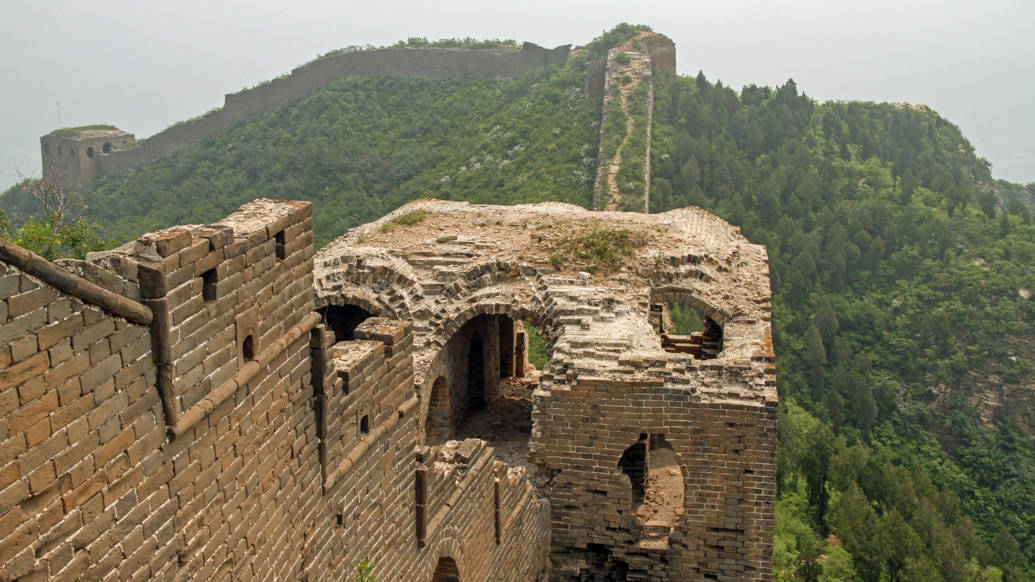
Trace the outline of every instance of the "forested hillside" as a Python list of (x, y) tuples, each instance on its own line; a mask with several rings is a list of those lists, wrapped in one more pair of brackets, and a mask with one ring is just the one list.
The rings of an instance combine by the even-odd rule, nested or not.
[[(923, 107), (867, 103), (816, 103), (790, 82), (776, 88), (749, 86), (738, 92), (700, 76), (655, 78), (651, 209), (658, 212), (686, 205), (699, 205), (742, 227), (747, 238), (769, 246), (781, 413), (775, 569), (777, 580), (1026, 580), (1035, 578), (1035, 369), (1035, 227), (1031, 223), (1032, 189), (996, 180), (955, 125)], [(356, 78), (344, 80), (267, 115), (239, 123), (225, 133), (154, 164), (96, 181), (81, 196), (87, 218), (100, 224), (105, 235), (126, 238), (170, 224), (215, 221), (246, 200), (261, 196), (313, 200), (318, 245), (417, 196), (508, 203), (554, 200), (590, 205), (599, 139), (600, 100), (583, 93), (591, 62), (636, 32), (620, 26), (576, 53), (568, 64), (515, 80)], [(0, 201), (11, 216), (36, 212), (29, 198), (11, 189)]]
[[(230, 130), (153, 164), (94, 181), (82, 196), (86, 218), (101, 225), (106, 234), (124, 239), (173, 224), (216, 221), (246, 201), (259, 197), (312, 200), (318, 247), (349, 228), (377, 218), (406, 201), (421, 197), (450, 198), (500, 204), (561, 199), (586, 206), (592, 196), (600, 102), (584, 97), (585, 57), (562, 68), (554, 67), (522, 79), (428, 79), (385, 77), (354, 77), (335, 82), (323, 90), (264, 116), (234, 125)], [(4, 204), (12, 215), (37, 212), (28, 196)]]
[[(652, 210), (660, 211), (689, 204), (704, 206), (740, 226), (750, 239), (768, 245), (774, 294), (774, 328), (782, 406), (776, 567), (782, 579), (831, 580), (855, 576), (864, 580), (963, 580), (1028, 579), (1035, 550), (1035, 463), (1030, 434), (1035, 418), (1031, 402), (1035, 301), (1028, 299), (1035, 280), (1035, 232), (1026, 206), (997, 197), (988, 170), (956, 127), (926, 108), (874, 103), (818, 103), (799, 93), (793, 81), (774, 89), (749, 86), (739, 93), (702, 77), (660, 80), (656, 89)], [(988, 395), (1013, 395), (1019, 399), (989, 412), (986, 425), (973, 405)]]

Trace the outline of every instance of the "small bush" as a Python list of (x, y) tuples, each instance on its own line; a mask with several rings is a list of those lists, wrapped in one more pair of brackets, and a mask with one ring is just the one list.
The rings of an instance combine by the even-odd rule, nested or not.
[(424, 221), (429, 214), (423, 209), (416, 210), (404, 213), (391, 219), (381, 227), (382, 231), (386, 232), (390, 231), (399, 226), (412, 226)]
[(647, 244), (647, 239), (643, 234), (627, 229), (596, 226), (582, 232), (571, 236), (563, 240), (562, 244), (569, 258), (574, 262), (584, 263), (589, 271), (601, 270), (607, 272), (615, 271), (620, 268), (624, 260), (635, 255), (637, 250)]

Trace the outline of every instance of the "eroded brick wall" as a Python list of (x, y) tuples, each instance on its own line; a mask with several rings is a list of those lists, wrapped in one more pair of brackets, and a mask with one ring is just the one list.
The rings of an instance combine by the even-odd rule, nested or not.
[(102, 579), (119, 562), (131, 574), (154, 558), (154, 535), (168, 521), (171, 498), (155, 452), (164, 439), (147, 328), (110, 315), (12, 267), (0, 262), (0, 546), (0, 579)]
[(509, 527), (498, 545), (495, 540), (497, 467), (485, 450), (475, 466), (456, 466), (470, 485), (421, 545), (417, 530), (417, 423), (412, 361), (412, 336), (407, 324), (378, 319), (359, 327), (356, 342), (337, 344), (312, 311), (312, 249), (310, 205), (257, 200), (216, 225), (165, 230), (69, 267), (89, 280), (151, 307), (151, 327), (128, 322), (0, 261), (0, 551), (0, 580), (346, 580), (354, 561), (370, 560), (380, 581), (430, 580), (439, 558), (454, 557), (466, 580), (525, 580), (546, 567), (549, 531), (547, 504), (533, 496), (513, 497), (528, 480), (503, 480)]
[[(598, 575), (622, 571), (627, 580), (770, 580), (775, 479), (776, 407), (702, 402), (687, 390), (640, 382), (582, 383), (570, 389), (541, 393), (536, 397), (538, 437), (534, 442), (536, 459), (549, 472), (552, 512), (555, 580), (586, 580), (587, 571)], [(684, 482), (683, 514), (664, 544), (646, 543), (645, 524), (637, 520), (630, 479), (618, 466), (624, 452), (644, 435), (662, 435), (677, 457)]]

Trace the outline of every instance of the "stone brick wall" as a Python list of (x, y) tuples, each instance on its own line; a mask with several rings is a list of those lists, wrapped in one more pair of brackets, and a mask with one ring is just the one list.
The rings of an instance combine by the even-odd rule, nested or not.
[[(551, 494), (555, 580), (579, 580), (578, 571), (602, 558), (592, 545), (607, 548), (608, 571), (623, 570), (627, 580), (770, 580), (775, 486), (776, 402), (763, 407), (703, 402), (686, 390), (666, 388), (646, 382), (584, 382), (567, 391), (537, 392), (536, 404), (541, 435), (536, 442), (536, 455), (552, 476)], [(624, 451), (639, 440), (641, 434), (662, 435), (674, 451), (684, 473), (683, 515), (671, 532), (662, 531), (658, 537), (650, 536), (649, 526), (636, 518), (630, 478), (618, 468)]]
[(477, 78), (518, 77), (543, 67), (566, 62), (571, 48), (566, 44), (550, 50), (526, 42), (520, 51), (429, 48), (388, 48), (328, 55), (296, 68), (288, 75), (249, 89), (225, 95), (224, 105), (201, 116), (175, 125), (139, 142), (135, 147), (99, 155), (81, 167), (78, 159), (61, 159), (62, 165), (49, 164), (45, 153), (43, 176), (49, 179), (57, 169), (68, 175), (68, 188), (78, 188), (98, 176), (102, 176), (153, 162), (178, 150), (199, 143), (202, 139), (229, 127), (231, 123), (248, 115), (269, 111), (316, 90), (333, 81), (356, 75), (381, 75), (423, 77), (473, 77)]
[[(372, 312), (395, 314), (412, 324), (414, 365), (420, 403), (417, 420), (428, 426), (427, 445), (443, 439), (442, 425), (466, 416), (466, 388), (474, 333), (513, 336), (500, 321), (532, 321), (546, 341), (549, 359), (530, 398), (531, 427), (524, 461), (534, 480), (530, 498), (550, 501), (551, 580), (771, 580), (777, 401), (770, 330), (768, 267), (764, 248), (747, 242), (736, 228), (704, 210), (689, 208), (658, 214), (595, 212), (557, 203), (504, 207), (426, 200), (410, 203), (374, 223), (357, 227), (322, 249), (316, 258), (315, 285), (318, 305), (356, 304)], [(585, 264), (559, 265), (549, 256), (566, 238), (620, 227), (650, 237), (651, 242), (611, 272), (590, 272)], [(720, 329), (710, 353), (666, 349), (650, 315), (664, 312), (667, 301), (690, 305)], [(427, 467), (417, 508), (429, 533), (435, 531), (435, 513), (451, 504), (446, 484), (451, 480), (475, 492), (462, 472), (439, 479)], [(477, 467), (481, 440), (443, 445), (443, 462)], [(510, 503), (526, 492), (505, 486), (501, 476), (495, 519), (504, 524)], [(407, 228), (381, 228), (396, 216), (421, 209), (427, 218)], [(485, 374), (497, 372), (498, 360), (482, 360)], [(498, 417), (496, 422), (516, 428), (521, 419)], [(441, 377), (449, 397), (434, 393)], [(642, 454), (627, 454), (642, 442)]]
[[(0, 580), (344, 580), (351, 574), (353, 560), (370, 560), (380, 581), (429, 580), (440, 558), (454, 558), (468, 580), (530, 580), (548, 567), (549, 508), (533, 495), (514, 500), (512, 491), (532, 487), (525, 478), (500, 479), (510, 526), (496, 543), (496, 479), (501, 474), (488, 449), (481, 448), (475, 460), (437, 459), (431, 451), (415, 454), (418, 438), (410, 325), (377, 318), (358, 327), (355, 342), (337, 343), (313, 311), (311, 221), (309, 204), (263, 200), (248, 204), (218, 224), (163, 230), (83, 262), (65, 262), (65, 269), (0, 248), (0, 530)], [(426, 458), (436, 472), (452, 462), (463, 479), (439, 491), (450, 499), (437, 528), (420, 542), (417, 529), (417, 480)], [(151, 324), (131, 323), (115, 311)]]
[[(116, 560), (135, 570), (153, 557), (146, 545), (167, 521), (163, 516), (170, 500), (168, 488), (157, 485), (155, 451), (164, 439), (154, 382), (155, 376), (147, 327), (115, 317), (5, 263), (0, 263), (0, 516), (0, 579), (86, 580), (89, 573), (106, 572)], [(130, 514), (141, 503), (155, 506), (155, 515)]]

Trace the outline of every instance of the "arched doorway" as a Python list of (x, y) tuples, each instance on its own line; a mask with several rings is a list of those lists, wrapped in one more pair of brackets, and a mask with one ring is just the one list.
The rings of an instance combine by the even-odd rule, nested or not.
[(450, 557), (441, 557), (438, 562), (431, 582), (460, 582), (460, 577), (457, 565), (454, 559)]

